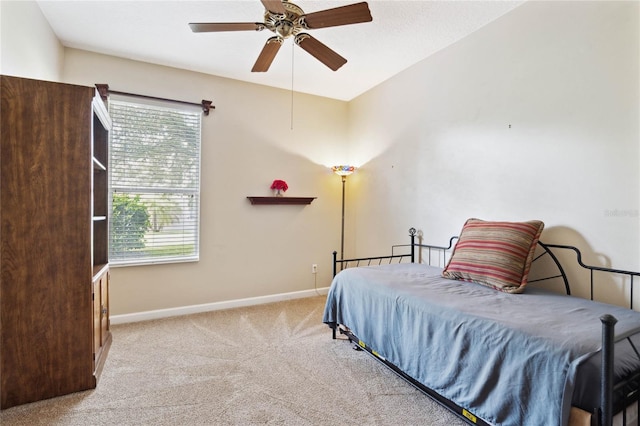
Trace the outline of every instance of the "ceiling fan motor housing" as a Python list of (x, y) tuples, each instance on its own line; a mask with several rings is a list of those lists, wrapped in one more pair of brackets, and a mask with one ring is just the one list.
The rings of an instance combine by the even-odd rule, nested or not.
[(283, 0), (282, 4), (287, 13), (283, 14), (274, 13), (268, 10), (265, 11), (264, 19), (264, 23), (267, 29), (277, 34), (281, 37), (285, 39), (296, 34), (305, 29), (303, 16), (304, 12), (300, 7), (292, 3)]

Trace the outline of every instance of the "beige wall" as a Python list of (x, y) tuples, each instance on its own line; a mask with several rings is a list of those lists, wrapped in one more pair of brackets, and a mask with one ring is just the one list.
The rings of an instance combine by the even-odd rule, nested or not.
[(0, 74), (18, 76), (51, 81), (60, 81), (61, 77), (64, 57), (64, 48), (55, 35), (37, 4), (32, 1), (15, 1), (1, 0), (0, 5)]
[[(339, 178), (331, 174), (327, 166), (339, 161), (345, 143), (347, 111), (346, 102), (295, 93), (293, 130), (291, 124), (291, 95), (288, 91), (71, 49), (66, 49), (64, 79), (68, 83), (85, 84), (108, 83), (113, 90), (198, 102), (202, 99), (211, 99), (216, 108), (203, 120), (202, 137), (201, 251), (199, 263), (113, 268), (111, 290), (112, 314), (118, 314), (201, 304), (307, 290), (330, 285), (330, 252), (339, 246), (339, 227), (340, 197)], [(286, 195), (319, 197), (307, 206), (252, 206), (245, 197), (252, 195), (270, 195), (269, 186), (274, 179), (285, 179), (290, 187)], [(313, 263), (319, 266), (316, 283), (310, 269)]]
[(467, 218), (477, 217), (489, 220), (542, 219), (547, 225), (542, 239), (552, 242), (576, 243), (585, 249), (589, 263), (640, 271), (640, 219), (639, 44), (639, 2), (530, 2), (355, 99), (349, 106), (350, 158), (363, 166), (350, 182), (357, 210), (350, 228), (359, 255), (383, 249), (413, 226), (423, 231), (427, 242), (445, 243), (450, 235), (456, 235)]

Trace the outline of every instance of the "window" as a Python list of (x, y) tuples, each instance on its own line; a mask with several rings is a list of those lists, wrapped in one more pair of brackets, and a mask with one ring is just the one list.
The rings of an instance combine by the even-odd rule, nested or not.
[(114, 125), (110, 134), (110, 182), (111, 204), (109, 262), (114, 265), (133, 265), (189, 261), (197, 261), (199, 257), (200, 153), (201, 111), (179, 109), (168, 103), (163, 105), (135, 103), (128, 98), (110, 99), (109, 111)]

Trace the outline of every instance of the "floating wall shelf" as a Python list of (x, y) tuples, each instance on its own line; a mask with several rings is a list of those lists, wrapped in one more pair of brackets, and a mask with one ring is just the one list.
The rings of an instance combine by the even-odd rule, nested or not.
[(261, 196), (247, 196), (247, 197), (253, 205), (266, 205), (270, 204), (275, 205), (277, 204), (282, 205), (304, 205), (309, 204), (318, 197), (303, 197), (269, 196), (265, 197)]

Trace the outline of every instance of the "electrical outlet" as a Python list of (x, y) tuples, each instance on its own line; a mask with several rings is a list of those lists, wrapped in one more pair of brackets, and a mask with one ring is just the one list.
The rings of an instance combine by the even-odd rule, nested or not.
[(312, 264), (311, 268), (311, 272), (312, 274), (316, 274), (317, 272), (317, 264)]

